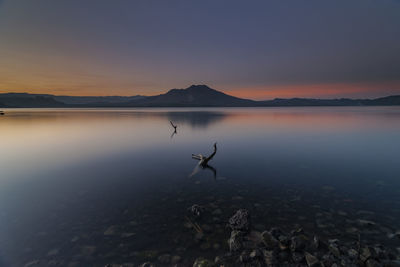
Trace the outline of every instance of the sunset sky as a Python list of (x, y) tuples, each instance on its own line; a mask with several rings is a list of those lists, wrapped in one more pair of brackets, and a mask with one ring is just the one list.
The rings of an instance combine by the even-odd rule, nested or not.
[(377, 97), (400, 93), (400, 1), (396, 0), (280, 1), (218, 1), (214, 0), (186, 1), (64, 0), (0, 0), (0, 92), (15, 92), (48, 93), (59, 95), (149, 95), (161, 93), (173, 88), (184, 88), (194, 84), (206, 84), (213, 88), (236, 96), (255, 99), (269, 99), (277, 97), (307, 97), (330, 98), (343, 97), (362, 98)]

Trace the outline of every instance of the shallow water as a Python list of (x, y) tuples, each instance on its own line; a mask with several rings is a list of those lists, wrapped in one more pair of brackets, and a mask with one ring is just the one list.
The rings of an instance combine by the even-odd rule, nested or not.
[[(249, 208), (255, 230), (262, 231), (277, 226), (288, 230), (299, 227), (323, 237), (353, 240), (360, 233), (364, 243), (379, 243), (392, 247), (398, 247), (400, 242), (387, 236), (400, 228), (400, 107), (309, 107), (303, 108), (224, 108), (178, 109), (7, 109), (0, 120), (0, 266), (45, 266), (50, 265), (69, 266), (102, 266), (109, 263), (142, 263), (146, 261), (158, 262), (158, 257), (165, 253), (182, 257), (181, 266), (190, 265), (197, 256), (214, 257), (229, 250), (226, 243), (230, 232), (224, 225), (238, 208)], [(201, 169), (194, 176), (189, 177), (198, 162), (190, 157), (192, 153), (211, 154), (213, 142), (218, 142), (218, 152), (209, 164), (216, 170), (216, 174), (210, 169)], [(202, 240), (195, 239), (196, 232), (186, 218), (189, 214), (187, 208), (194, 204), (202, 205), (206, 210), (197, 222), (206, 234)], [(178, 125), (177, 133), (173, 135), (169, 120)], [(374, 225), (365, 225), (363, 220), (372, 221)]]

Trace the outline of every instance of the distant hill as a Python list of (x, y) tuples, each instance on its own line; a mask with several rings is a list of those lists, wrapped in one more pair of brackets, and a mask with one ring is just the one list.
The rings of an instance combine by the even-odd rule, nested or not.
[(0, 107), (6, 108), (15, 108), (26, 107), (28, 108), (33, 107), (37, 108), (44, 107), (66, 107), (67, 105), (62, 102), (56, 101), (52, 95), (38, 95), (23, 93), (7, 93), (5, 94), (0, 94)]
[(279, 98), (263, 101), (257, 101), (239, 98), (231, 96), (211, 88), (205, 85), (193, 85), (185, 89), (171, 89), (167, 93), (153, 96), (106, 96), (102, 97), (92, 96), (58, 96), (46, 94), (10, 93), (0, 94), (0, 108), (13, 107), (17, 108), (28, 107), (62, 107), (66, 108), (71, 107), (264, 107), (287, 106), (376, 106), (381, 105), (385, 106), (392, 105), (400, 105), (400, 95), (396, 95), (373, 99), (349, 99), (345, 98), (337, 99), (322, 99), (300, 98), (283, 99)]
[(154, 96), (150, 96), (140, 100), (131, 102), (132, 105), (139, 106), (174, 106), (178, 107), (209, 106), (254, 106), (256, 101), (234, 97), (210, 88), (205, 85), (193, 85), (185, 89), (170, 89), (167, 93)]

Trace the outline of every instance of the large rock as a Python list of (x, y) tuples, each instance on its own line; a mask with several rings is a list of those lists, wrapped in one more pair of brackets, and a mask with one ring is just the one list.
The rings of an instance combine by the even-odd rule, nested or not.
[(320, 266), (320, 264), (317, 258), (313, 255), (307, 252), (305, 254), (305, 258), (308, 266), (311, 267), (315, 267)]
[(213, 265), (214, 264), (210, 261), (201, 257), (196, 259), (193, 265), (193, 267), (212, 267)]
[(270, 232), (266, 231), (265, 231), (261, 234), (262, 237), (262, 241), (267, 249), (276, 249), (274, 248), (278, 247), (279, 242), (278, 241)]
[(249, 231), (250, 227), (250, 217), (249, 212), (245, 209), (239, 209), (229, 220), (229, 225), (232, 230), (244, 231), (245, 232)]
[(239, 251), (243, 246), (243, 233), (239, 231), (233, 230), (231, 233), (231, 235), (228, 241), (228, 246), (229, 244), (230, 251)]

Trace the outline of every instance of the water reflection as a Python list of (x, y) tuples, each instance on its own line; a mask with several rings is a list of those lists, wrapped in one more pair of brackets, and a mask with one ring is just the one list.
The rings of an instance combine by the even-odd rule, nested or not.
[(216, 180), (217, 176), (216, 177), (217, 174), (216, 169), (208, 164), (211, 159), (216, 155), (217, 149), (217, 143), (214, 143), (213, 147), (214, 149), (213, 153), (208, 156), (204, 156), (201, 154), (192, 154), (192, 158), (197, 160), (199, 161), (197, 165), (194, 169), (190, 176), (191, 177), (195, 175), (200, 169), (208, 169), (212, 171), (214, 175), (214, 180)]
[[(204, 254), (211, 258), (227, 252), (226, 221), (237, 208), (247, 208), (260, 232), (275, 225), (290, 230), (296, 225), (327, 238), (353, 238), (353, 232), (362, 232), (364, 242), (376, 242), (396, 246), (395, 240), (386, 237), (400, 227), (399, 156), (400, 109), (396, 107), (311, 108), (145, 109), (79, 109), (7, 110), (0, 122), (0, 265), (9, 266), (21, 266), (37, 260), (40, 266), (46, 266), (55, 261), (64, 266), (103, 266), (109, 263), (133, 262), (136, 266), (148, 260), (157, 262), (157, 257), (165, 253), (184, 257), (183, 266), (193, 266), (193, 258)], [(206, 206), (208, 214), (199, 224), (210, 229), (205, 240), (195, 240), (193, 230), (185, 227), (186, 209), (194, 204)], [(218, 151), (211, 164), (198, 165), (195, 175), (188, 179), (188, 175), (194, 166), (191, 156), (193, 152), (211, 153), (209, 145), (218, 140)], [(359, 219), (375, 222), (374, 229), (363, 229)], [(179, 126), (179, 134), (172, 132), (170, 121)], [(223, 180), (216, 184), (210, 177)]]

